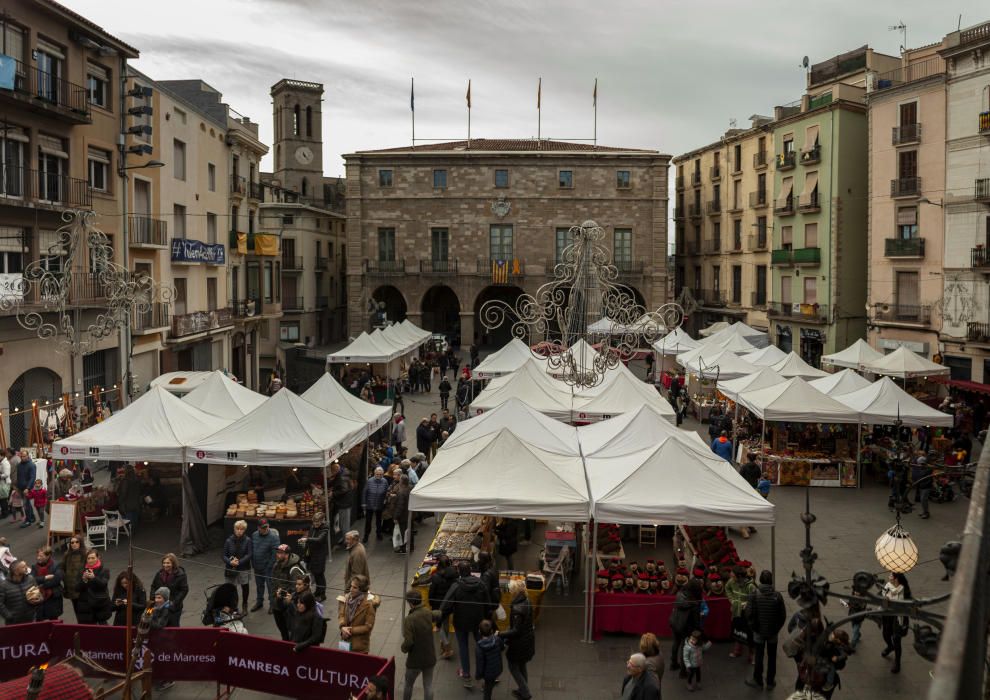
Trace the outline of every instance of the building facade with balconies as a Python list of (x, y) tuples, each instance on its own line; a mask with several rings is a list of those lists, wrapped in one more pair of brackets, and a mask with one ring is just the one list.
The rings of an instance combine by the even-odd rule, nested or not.
[(873, 76), (867, 92), (869, 135), (869, 241), (868, 290), (869, 342), (878, 349), (888, 352), (902, 345), (928, 358), (939, 352), (940, 305), (943, 283), (943, 209), (939, 207), (946, 174), (945, 151), (945, 61), (938, 55), (939, 43), (904, 52), (900, 68)]
[[(95, 226), (106, 233), (113, 245), (117, 263), (123, 259), (121, 185), (116, 169), (120, 113), (119, 75), (126, 59), (138, 57), (138, 51), (84, 18), (54, 2), (27, 1), (5, 4), (2, 24), (3, 53), (13, 59), (13, 80), (0, 86), (3, 121), (0, 144), (0, 295), (18, 295), (24, 267), (39, 261), (59, 277), (65, 271), (59, 257), (65, 255), (58, 233), (67, 210), (93, 211)], [(77, 357), (57, 352), (57, 343), (19, 325), (13, 311), (0, 312), (0, 407), (7, 422), (8, 410), (29, 407), (32, 400), (47, 404), (67, 393), (87, 394), (92, 388), (122, 385), (122, 367), (117, 333), (98, 340), (86, 354)], [(66, 307), (77, 327), (86, 328), (106, 306), (108, 291), (99, 283), (91, 256), (75, 259)], [(11, 445), (18, 447), (27, 443), (28, 424), (25, 416), (17, 416), (4, 425)], [(45, 314), (44, 322), (58, 322), (54, 314)]]
[(990, 21), (948, 34), (943, 40), (939, 55), (945, 59), (947, 71), (946, 94), (946, 174), (943, 200), (945, 221), (944, 286), (942, 296), (942, 324), (943, 362), (951, 368), (953, 379), (990, 383), (990, 57)]
[(774, 128), (775, 177), (774, 182), (774, 224), (772, 238), (772, 302), (769, 308), (772, 339), (782, 350), (798, 352), (805, 361), (817, 366), (822, 354), (841, 350), (866, 334), (867, 222), (868, 208), (866, 86), (868, 73), (897, 68), (900, 60), (863, 47), (811, 66), (806, 93), (799, 102), (776, 108)]
[(481, 306), (490, 299), (502, 299), (512, 305), (521, 292), (531, 293), (552, 278), (555, 265), (569, 240), (569, 228), (592, 218), (607, 231), (603, 242), (619, 272), (619, 280), (649, 309), (667, 301), (667, 171), (671, 157), (652, 151), (543, 140), (472, 140), (346, 154), (348, 330), (351, 336), (371, 328), (372, 324), (408, 318), (422, 327), (446, 334), (462, 344), (499, 344), (508, 339), (508, 326), (489, 333), (477, 318)]
[[(769, 300), (770, 264), (769, 239), (773, 221), (772, 194), (774, 166), (772, 156), (772, 119), (753, 115), (750, 129), (729, 129), (719, 141), (673, 159), (677, 169), (675, 212), (676, 258), (676, 294), (691, 297), (699, 306), (698, 312), (690, 315), (689, 326), (695, 332), (719, 320), (742, 321), (756, 328), (768, 329), (767, 306)], [(706, 202), (704, 216), (687, 216), (696, 202)]]

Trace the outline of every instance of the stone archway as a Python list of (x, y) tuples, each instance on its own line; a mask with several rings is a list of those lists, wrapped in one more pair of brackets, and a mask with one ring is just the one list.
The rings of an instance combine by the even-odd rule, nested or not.
[(645, 298), (637, 288), (628, 284), (620, 283), (616, 285), (625, 290), (632, 295), (637, 305), (643, 308), (647, 312), (656, 310), (654, 309), (650, 309), (646, 304)]
[[(62, 378), (55, 372), (45, 367), (35, 367), (21, 374), (8, 388), (8, 406), (11, 411), (23, 410), (30, 407), (32, 401), (38, 401), (40, 405), (48, 404), (60, 400), (62, 396)], [(30, 411), (10, 418), (9, 445), (16, 449), (27, 444), (30, 434)]]
[(524, 292), (521, 288), (510, 285), (489, 285), (482, 289), (476, 298), (474, 305), (474, 324), (475, 328), (474, 339), (475, 344), (481, 347), (501, 348), (513, 337), (511, 331), (514, 317), (510, 314), (502, 325), (493, 329), (487, 329), (481, 319), (481, 308), (489, 300), (500, 300), (514, 308), (516, 301)]
[(442, 333), (452, 340), (460, 337), (460, 302), (455, 292), (449, 287), (445, 285), (436, 285), (427, 290), (421, 303), (422, 323), (422, 328), (438, 333)]
[(397, 288), (391, 285), (384, 285), (375, 289), (372, 295), (374, 307), (369, 313), (370, 329), (378, 328), (387, 324), (400, 322), (406, 319), (408, 309), (405, 297)]

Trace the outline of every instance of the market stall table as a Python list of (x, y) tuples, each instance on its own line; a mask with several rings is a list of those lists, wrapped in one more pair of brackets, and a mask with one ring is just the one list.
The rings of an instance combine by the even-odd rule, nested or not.
[[(594, 596), (595, 615), (593, 629), (593, 639), (599, 639), (604, 633), (643, 634), (650, 631), (660, 637), (672, 637), (669, 620), (677, 596), (630, 593), (596, 592)], [(724, 597), (705, 597), (710, 611), (704, 621), (704, 633), (710, 640), (723, 641), (732, 638), (730, 601)]]

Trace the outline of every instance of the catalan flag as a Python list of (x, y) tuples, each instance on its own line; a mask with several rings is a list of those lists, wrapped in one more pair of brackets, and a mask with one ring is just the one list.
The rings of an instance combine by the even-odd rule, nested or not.
[(508, 283), (509, 269), (509, 261), (505, 260), (492, 260), (492, 269), (491, 271), (493, 284), (504, 284)]

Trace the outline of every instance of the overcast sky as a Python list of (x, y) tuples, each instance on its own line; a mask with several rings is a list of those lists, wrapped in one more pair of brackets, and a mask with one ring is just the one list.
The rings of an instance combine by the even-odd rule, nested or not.
[(234, 109), (260, 123), (262, 141), (272, 144), (270, 86), (283, 76), (324, 83), (324, 159), (326, 175), (341, 175), (344, 152), (406, 145), (410, 142), (409, 78), (416, 77), (416, 138), (466, 138), (466, 85), (472, 79), (472, 137), (533, 137), (537, 136), (536, 83), (542, 75), (542, 136), (591, 139), (593, 128), (592, 87), (598, 77), (598, 143), (607, 145), (651, 148), (675, 155), (715, 140), (735, 118), (742, 127), (751, 114), (773, 115), (773, 106), (798, 99), (804, 87), (803, 55), (814, 63), (867, 43), (879, 52), (897, 54), (903, 37), (888, 26), (905, 22), (909, 47), (935, 42), (961, 22), (963, 27), (990, 19), (990, 6), (983, 0), (952, 0), (936, 3), (846, 0), (801, 5), (788, 0), (672, 2), (668, 0), (587, 1), (537, 0), (392, 0), (170, 0), (136, 3), (132, 0), (62, 0), (67, 5), (142, 51), (135, 67), (155, 79), (202, 78), (220, 91)]

